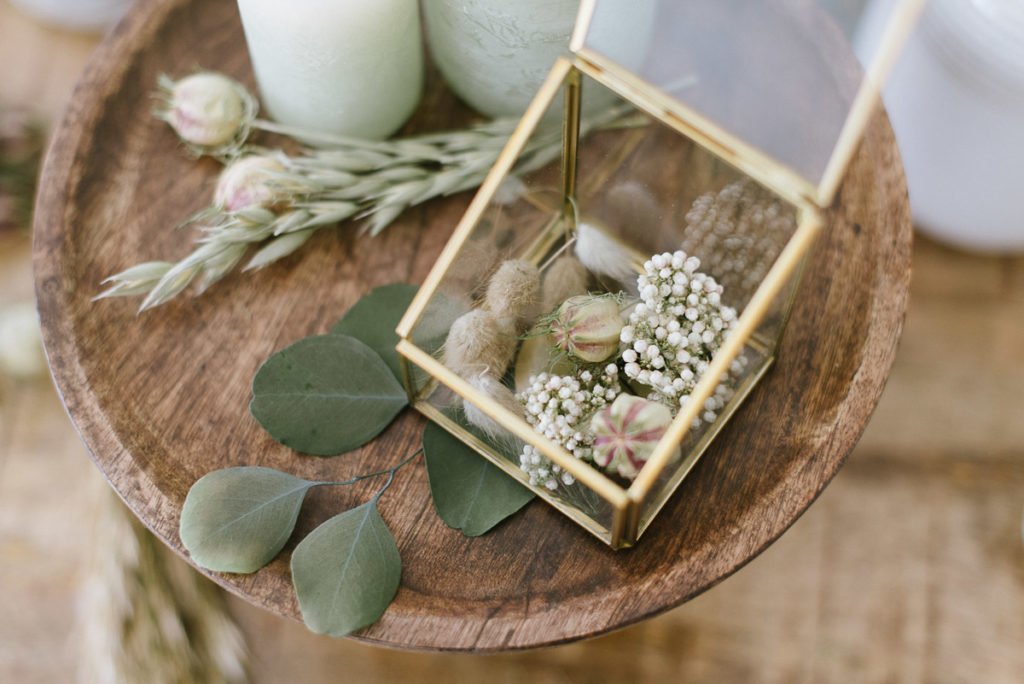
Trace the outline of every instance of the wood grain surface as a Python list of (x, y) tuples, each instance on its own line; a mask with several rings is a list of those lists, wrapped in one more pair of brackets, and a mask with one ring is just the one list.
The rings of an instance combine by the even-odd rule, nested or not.
[[(159, 72), (182, 73), (200, 65), (222, 69), (252, 83), (233, 1), (171, 0), (142, 4), (105, 43), (84, 75), (49, 154), (39, 202), (34, 253), (37, 294), (51, 366), (67, 408), (96, 462), (117, 491), (152, 530), (179, 552), (178, 513), (191, 482), (212, 469), (245, 463), (275, 467), (306, 477), (335, 479), (393, 461), (416, 448), (423, 421), (410, 413), (370, 447), (341, 459), (325, 460), (298, 456), (271, 441), (246, 413), (252, 374), (267, 355), (302, 336), (325, 331), (360, 295), (377, 284), (423, 278), (469, 199), (464, 195), (415, 210), (377, 240), (361, 239), (350, 225), (318, 235), (302, 254), (259, 274), (231, 278), (197, 300), (182, 300), (139, 318), (133, 301), (90, 303), (103, 277), (134, 262), (188, 251), (190, 236), (172, 227), (207, 201), (216, 164), (188, 160), (170, 132), (150, 117), (149, 94)], [(445, 527), (432, 511), (423, 469), (405, 471), (382, 504), (384, 517), (395, 531), (405, 564), (402, 589), (384, 618), (359, 638), (406, 648), (493, 651), (553, 644), (602, 633), (662, 612), (711, 587), (755, 556), (796, 520), (836, 473), (868, 422), (892, 363), (907, 301), (911, 234), (904, 180), (893, 137), (883, 115), (874, 120), (808, 271), (778, 363), (636, 548), (616, 555), (539, 502), (487, 537), (470, 540)], [(215, 576), (218, 582), (251, 602), (283, 615), (297, 616), (285, 554), (253, 577)], [(356, 489), (313, 494), (300, 520), (298, 535), (368, 495)], [(415, 125), (424, 128), (458, 125), (469, 115), (437, 88)]]

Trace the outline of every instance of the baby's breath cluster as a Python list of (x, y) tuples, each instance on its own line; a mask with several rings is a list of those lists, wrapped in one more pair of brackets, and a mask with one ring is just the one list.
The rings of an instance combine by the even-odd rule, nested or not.
[[(653, 390), (649, 398), (664, 404), (675, 412), (687, 404), (693, 391), (729, 332), (736, 325), (737, 311), (722, 304), (723, 288), (710, 276), (699, 271), (700, 260), (681, 251), (656, 255), (644, 264), (644, 272), (638, 279), (640, 301), (630, 315), (630, 324), (621, 331), (621, 340), (627, 347), (621, 354), (626, 377)], [(713, 421), (730, 396), (726, 385), (720, 385), (713, 396), (706, 401), (702, 418), (708, 422)], [(734, 362), (733, 372), (741, 370), (742, 362)]]
[[(544, 373), (534, 377), (529, 388), (517, 397), (524, 408), (526, 420), (537, 432), (563, 447), (578, 459), (592, 461), (594, 436), (589, 427), (590, 418), (598, 411), (611, 403), (622, 392), (618, 377), (618, 366), (610, 364), (599, 371), (582, 370), (577, 376), (561, 376)], [(574, 483), (572, 476), (540, 454), (534, 447), (526, 445), (520, 459), (521, 469), (529, 475), (531, 485), (541, 485), (552, 491)]]

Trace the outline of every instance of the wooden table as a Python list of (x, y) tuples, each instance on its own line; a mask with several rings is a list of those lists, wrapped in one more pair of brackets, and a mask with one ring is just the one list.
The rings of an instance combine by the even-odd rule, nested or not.
[[(640, 681), (1017, 681), (1024, 668), (1024, 589), (1021, 584), (1020, 515), (1024, 494), (1024, 425), (1019, 419), (1024, 378), (1024, 259), (972, 257), (920, 240), (915, 249), (912, 305), (899, 357), (885, 397), (857, 453), (812, 510), (773, 547), (721, 587), (660, 618), (598, 640), (549, 651), (479, 659), (397, 653), (313, 637), (301, 627), (238, 602), (233, 605), (255, 652), (257, 681), (277, 682), (288, 676), (310, 682), (335, 682), (342, 673), (357, 681), (456, 681), (482, 678), (534, 682), (616, 678)], [(81, 484), (96, 477), (52, 392), (45, 385), (5, 386), (0, 389), (0, 610), (0, 680), (47, 681), (66, 679), (75, 653), (66, 647), (76, 572), (87, 551), (89, 500)], [(0, 56), (47, 80), (0, 76), (0, 98), (31, 103), (41, 91), (65, 92), (74, 79), (89, 41), (39, 29), (0, 3)], [(14, 238), (0, 242), (0, 300), (30, 296), (26, 240)]]

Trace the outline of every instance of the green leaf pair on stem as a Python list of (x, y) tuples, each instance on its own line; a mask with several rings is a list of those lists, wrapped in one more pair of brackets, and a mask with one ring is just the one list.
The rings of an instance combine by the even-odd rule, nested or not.
[[(292, 535), (305, 497), (315, 487), (350, 485), (370, 478), (388, 476), (386, 484), (368, 502), (324, 522), (297, 545), (291, 557), (292, 579), (304, 620), (314, 632), (343, 637), (378, 620), (396, 594), (401, 578), (401, 559), (393, 536), (376, 507), (397, 472), (421, 452), (425, 453), (430, 489), (436, 510), (447, 525), (469, 536), (483, 535), (534, 498), (532, 493), (436, 424), (427, 425), (421, 450), (395, 467), (339, 482), (310, 481), (268, 468), (240, 467), (211, 472), (193, 484), (182, 510), (180, 528), (181, 541), (199, 566), (215, 572), (253, 573), (274, 560)], [(258, 372), (253, 383), (252, 415), (277, 441), (300, 452), (321, 456), (337, 455), (360, 448), (385, 430), (409, 403), (402, 385), (395, 328), (418, 290), (410, 285), (391, 285), (374, 290), (353, 307), (328, 335), (306, 338), (273, 355)], [(433, 301), (414, 341), (432, 353), (441, 347), (451, 323), (461, 312), (452, 304), (442, 300)]]
[(351, 485), (363, 480), (388, 475), (387, 483), (368, 502), (334, 517), (319, 526), (296, 547), (291, 558), (292, 578), (303, 617), (310, 630), (339, 637), (373, 624), (382, 615), (398, 590), (402, 565), (394, 538), (378, 512), (377, 502), (390, 485), (396, 472), (418, 455), (420, 451), (391, 469), (339, 482), (313, 482), (268, 468), (242, 467), (214, 471), (197, 481), (189, 491), (182, 511), (180, 533), (183, 544), (198, 565), (214, 572), (254, 573), (274, 559), (292, 535), (306, 494), (315, 487)]

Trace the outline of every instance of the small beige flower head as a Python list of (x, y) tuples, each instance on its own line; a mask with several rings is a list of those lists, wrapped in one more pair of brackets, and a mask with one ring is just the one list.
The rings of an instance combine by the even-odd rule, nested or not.
[(232, 213), (252, 208), (269, 208), (279, 199), (281, 192), (276, 176), (284, 172), (285, 168), (281, 161), (271, 156), (253, 155), (238, 159), (228, 164), (221, 173), (215, 192), (214, 202), (217, 207), (224, 211)]
[(160, 78), (161, 104), (156, 115), (168, 123), (192, 152), (199, 156), (225, 157), (237, 153), (248, 136), (251, 125), (258, 111), (256, 100), (240, 83), (221, 74), (213, 72), (199, 72), (178, 81), (165, 77)]

